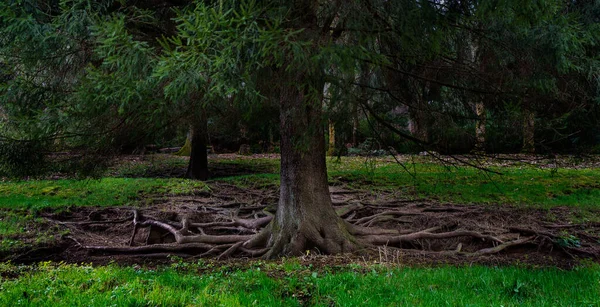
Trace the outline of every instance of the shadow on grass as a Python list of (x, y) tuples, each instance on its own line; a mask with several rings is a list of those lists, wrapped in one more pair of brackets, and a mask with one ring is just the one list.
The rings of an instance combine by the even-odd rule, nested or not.
[[(116, 177), (131, 178), (184, 178), (187, 170), (188, 162), (188, 158), (175, 156), (159, 155), (161, 156), (146, 156), (124, 157), (118, 161), (111, 171), (112, 175)], [(279, 160), (270, 158), (255, 158), (249, 157), (229, 158), (222, 158), (217, 156), (209, 158), (209, 170), (211, 174), (211, 179), (216, 179), (248, 175), (265, 174), (277, 174), (279, 171)]]

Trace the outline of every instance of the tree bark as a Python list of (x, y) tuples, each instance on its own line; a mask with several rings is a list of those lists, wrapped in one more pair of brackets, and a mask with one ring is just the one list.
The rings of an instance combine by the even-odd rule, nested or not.
[(352, 146), (356, 148), (357, 146), (358, 148), (358, 140), (359, 120), (358, 107), (358, 103), (355, 102), (353, 105), (352, 110), (353, 127), (352, 128)]
[(522, 153), (535, 153), (535, 112), (526, 106), (523, 110), (523, 144)]
[[(278, 91), (277, 95), (280, 107), (281, 147), (280, 196), (274, 219), (258, 236), (245, 244), (249, 247), (260, 245), (267, 246), (269, 250), (265, 257), (270, 258), (289, 255), (300, 255), (309, 250), (327, 254), (333, 254), (354, 251), (358, 247), (354, 237), (349, 233), (347, 223), (337, 215), (332, 204), (328, 186), (326, 164), (326, 150), (323, 115), (324, 72), (314, 63), (309, 62), (304, 65), (293, 64), (293, 51), (286, 63), (277, 69)], [(330, 41), (329, 32), (319, 28), (319, 1), (309, 0), (289, 1), (289, 21), (286, 27), (296, 30), (302, 30), (297, 39), (313, 44), (303, 52), (310, 52), (321, 47), (321, 43)]]
[[(485, 49), (480, 48), (479, 40), (471, 33), (467, 33), (463, 40), (464, 40), (464, 45), (462, 57), (464, 57), (464, 65), (471, 67), (474, 71), (478, 71), (481, 73), (485, 72), (486, 68), (485, 57)], [(475, 101), (471, 103), (474, 107), (477, 120), (475, 123), (475, 141), (474, 152), (485, 152), (486, 114), (485, 104), (479, 95), (473, 95), (472, 97)], [(481, 82), (475, 82), (475, 85), (482, 86)]]
[(327, 155), (332, 156), (336, 155), (335, 154), (335, 146), (336, 142), (335, 137), (335, 126), (334, 122), (330, 119), (328, 122), (328, 138), (329, 142), (328, 146)]
[(354, 101), (352, 107), (352, 114), (351, 114), (353, 122), (352, 129), (352, 143), (353, 147), (358, 147), (358, 132), (360, 123), (359, 122), (359, 111), (358, 106), (361, 104), (369, 104), (369, 99), (367, 89), (370, 83), (370, 70), (368, 65), (362, 64), (360, 70), (360, 74), (359, 79), (360, 85), (359, 90), (359, 94), (357, 98), (360, 101)]
[(486, 114), (485, 103), (481, 102), (476, 102), (475, 106), (477, 118), (475, 130), (475, 151), (480, 152), (484, 152), (485, 148), (486, 120)]
[(424, 112), (427, 107), (427, 103), (424, 97), (419, 97), (415, 103), (417, 105), (414, 107), (409, 107), (409, 117), (410, 115), (408, 126), (409, 130), (414, 137), (419, 140), (425, 143), (429, 143), (428, 120), (428, 115)]
[(210, 176), (208, 168), (207, 139), (207, 117), (204, 111), (201, 113), (191, 125), (190, 131), (191, 143), (191, 149), (190, 158), (186, 175), (189, 178), (199, 180), (207, 180)]
[(323, 88), (323, 82), (312, 77), (300, 73), (283, 84), (280, 91), (281, 159), (281, 172), (280, 197), (275, 217), (267, 231), (269, 232), (268, 245), (271, 249), (267, 257), (290, 255), (301, 255), (307, 250), (316, 250), (322, 253), (332, 254), (352, 251), (356, 249), (355, 241), (346, 228), (346, 224), (336, 213), (332, 205), (328, 185), (326, 167), (326, 150), (322, 119), (322, 97), (315, 98), (312, 89)]

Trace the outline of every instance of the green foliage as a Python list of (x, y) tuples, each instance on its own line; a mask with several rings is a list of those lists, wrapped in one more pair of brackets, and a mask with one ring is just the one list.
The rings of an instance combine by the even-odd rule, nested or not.
[[(76, 149), (96, 154), (142, 151), (147, 143), (173, 143), (173, 133), (204, 112), (213, 112), (211, 122), (218, 142), (240, 143), (239, 139), (263, 139), (263, 149), (270, 149), (277, 138), (278, 89), (291, 84), (302, 89), (307, 103), (322, 102), (323, 84), (328, 82), (327, 114), (338, 122), (339, 139), (348, 138), (350, 126), (343, 119), (360, 114), (364, 126), (379, 131), (361, 135), (378, 139), (384, 149), (390, 146), (407, 151), (417, 150), (386, 129), (381, 123), (374, 123), (373, 112), (407, 135), (405, 126), (416, 109), (424, 114), (425, 131), (430, 133), (432, 148), (452, 152), (466, 152), (472, 147), (474, 120), (472, 104), (483, 100), (493, 111), (490, 116), (491, 150), (512, 150), (518, 137), (502, 138), (503, 132), (520, 126), (510, 112), (512, 107), (537, 110), (538, 140), (547, 142), (549, 150), (577, 145), (578, 150), (598, 145), (597, 91), (599, 22), (594, 13), (600, 10), (595, 2), (568, 2), (556, 0), (502, 1), (360, 1), (338, 5), (334, 2), (319, 2), (319, 9), (310, 8), (310, 2), (231, 0), (171, 4), (171, 8), (157, 8), (137, 2), (78, 1), (12, 1), (0, 4), (0, 134), (8, 139), (39, 142), (51, 140), (44, 153)], [(0, 162), (13, 173), (30, 174), (36, 157), (27, 163)], [(249, 135), (235, 135), (246, 128)], [(261, 122), (269, 114), (268, 125)]]

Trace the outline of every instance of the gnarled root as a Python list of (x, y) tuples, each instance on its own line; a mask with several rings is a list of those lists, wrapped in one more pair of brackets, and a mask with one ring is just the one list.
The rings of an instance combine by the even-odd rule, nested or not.
[[(217, 257), (221, 259), (231, 257), (263, 257), (272, 258), (284, 255), (303, 255), (308, 249), (321, 254), (353, 253), (366, 248), (381, 246), (385, 248), (413, 248), (422, 252), (453, 256), (481, 256), (499, 253), (507, 249), (525, 245), (555, 247), (570, 255), (599, 258), (599, 253), (596, 247), (587, 245), (575, 246), (565, 246), (559, 235), (549, 230), (532, 229), (520, 227), (492, 228), (493, 232), (480, 232), (461, 228), (454, 224), (413, 231), (378, 228), (371, 225), (384, 221), (389, 224), (398, 222), (398, 216), (420, 218), (423, 211), (394, 211), (387, 208), (383, 212), (366, 215), (359, 205), (351, 205), (335, 211), (339, 215), (346, 216), (347, 221), (338, 216), (326, 217), (315, 215), (309, 219), (300, 221), (296, 224), (278, 222), (277, 218), (259, 211), (241, 218), (222, 215), (217, 221), (205, 223), (194, 222), (191, 218), (183, 217), (180, 222), (167, 222), (144, 217), (138, 210), (133, 210), (133, 218), (106, 221), (89, 221), (59, 224), (81, 231), (78, 227), (91, 227), (97, 224), (113, 224), (124, 222), (133, 223), (133, 230), (127, 246), (106, 246), (90, 244), (86, 245), (76, 241), (77, 246), (94, 253), (134, 255), (180, 255), (200, 257)], [(478, 249), (471, 248), (462, 249), (465, 242), (475, 242)], [(149, 239), (143, 240), (141, 229), (145, 229)], [(353, 220), (347, 216), (355, 214), (362, 217)], [(580, 238), (589, 235), (582, 232)]]
[[(90, 252), (112, 253), (135, 254), (159, 254), (163, 255), (171, 253), (184, 254), (182, 253), (194, 254), (202, 256), (209, 256), (219, 253), (219, 259), (228, 257), (239, 251), (250, 256), (265, 253), (260, 249), (256, 250), (249, 247), (241, 248), (242, 244), (255, 237), (252, 235), (207, 235), (202, 230), (200, 234), (192, 233), (192, 229), (209, 224), (193, 223), (184, 217), (179, 228), (168, 223), (156, 220), (144, 218), (138, 210), (133, 209), (133, 231), (127, 247), (79, 245)], [(161, 243), (149, 244), (141, 246), (134, 246), (136, 236), (141, 228), (150, 228), (149, 233), (149, 237), (153, 229), (159, 229), (173, 237), (175, 242), (171, 243)], [(270, 221), (273, 217), (268, 216), (254, 220), (235, 219), (231, 222), (217, 223), (212, 224), (227, 225), (235, 225), (240, 227), (257, 229), (259, 227)]]
[(288, 230), (277, 233), (272, 233), (269, 243), (270, 250), (266, 255), (267, 259), (283, 255), (291, 255), (296, 256), (301, 255), (308, 250), (314, 250), (323, 254), (336, 254), (353, 252), (358, 249), (359, 244), (348, 231), (343, 223), (333, 223), (326, 225), (316, 225), (308, 223), (301, 223), (297, 229), (290, 231)]

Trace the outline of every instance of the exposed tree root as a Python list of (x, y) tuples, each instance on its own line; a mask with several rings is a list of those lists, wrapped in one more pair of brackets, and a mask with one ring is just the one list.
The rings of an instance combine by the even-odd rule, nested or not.
[(243, 219), (239, 219), (235, 218), (230, 222), (222, 222), (200, 223), (192, 223), (190, 227), (207, 227), (226, 226), (224, 227), (238, 226), (243, 227), (249, 229), (256, 229), (261, 227), (269, 223), (273, 218), (272, 216), (268, 216), (260, 218), (253, 220)]
[(90, 225), (111, 224), (119, 224), (131, 220), (131, 218), (126, 218), (117, 220), (101, 221), (84, 221), (78, 222), (74, 221), (70, 222), (64, 222), (51, 219), (47, 218), (48, 221), (61, 225), (74, 225), (83, 226)]
[[(440, 240), (464, 237), (480, 239), (493, 245), (473, 252), (464, 252), (462, 242), (454, 250), (430, 251), (444, 255), (480, 256), (498, 253), (510, 247), (533, 243), (536, 237), (544, 237), (553, 240), (556, 236), (548, 232), (510, 226), (506, 231), (534, 235), (505, 242), (495, 236), (467, 230), (458, 230), (439, 232), (444, 227), (438, 226), (418, 231), (402, 231), (369, 227), (377, 222), (384, 221), (396, 221), (398, 215), (418, 215), (422, 213), (409, 211), (386, 211), (368, 216), (349, 222), (343, 222), (343, 228), (356, 239), (349, 244), (345, 234), (336, 232), (335, 228), (329, 229), (319, 229), (309, 225), (302, 225), (293, 237), (273, 238), (272, 227), (273, 216), (269, 216), (253, 219), (233, 218), (229, 221), (201, 223), (192, 222), (188, 217), (182, 218), (180, 223), (169, 223), (143, 217), (138, 210), (133, 210), (133, 218), (102, 222), (96, 221), (59, 224), (83, 226), (97, 224), (133, 221), (133, 229), (128, 246), (112, 246), (82, 245), (74, 239), (80, 247), (92, 252), (160, 257), (168, 255), (208, 257), (215, 256), (219, 259), (231, 257), (237, 254), (251, 257), (270, 256), (277, 254), (302, 254), (307, 246), (321, 253), (331, 254), (356, 251), (361, 246), (399, 246), (404, 243), (414, 243), (419, 244), (424, 240)], [(137, 235), (142, 228), (148, 229), (148, 236), (159, 228), (174, 239), (174, 243), (157, 243), (138, 246), (134, 246)], [(224, 231), (252, 231), (259, 233), (255, 235), (212, 235), (204, 233), (203, 228)], [(568, 251), (598, 257), (594, 252), (571, 247)], [(337, 210), (338, 214), (346, 215), (360, 206), (347, 206), (342, 210)], [(194, 229), (200, 229), (200, 233), (195, 233)]]
[(384, 211), (384, 212), (369, 216), (365, 217), (352, 221), (354, 223), (358, 225), (367, 226), (365, 225), (371, 222), (375, 219), (382, 216), (407, 216), (416, 215), (420, 215), (424, 214), (420, 212), (406, 211)]
[(481, 255), (492, 254), (497, 253), (509, 247), (521, 245), (528, 243), (534, 240), (535, 236), (531, 236), (533, 237), (528, 237), (500, 244), (500, 245), (494, 247), (482, 249), (477, 251), (478, 252), (473, 253), (473, 255)]
[(445, 239), (459, 237), (472, 237), (499, 243), (505, 243), (499, 239), (495, 237), (487, 235), (484, 235), (478, 232), (470, 231), (459, 230), (450, 232), (438, 233), (433, 233), (429, 231), (425, 230), (414, 233), (396, 236), (369, 236), (365, 239), (370, 243), (378, 245), (383, 245), (396, 244), (424, 239)]
[[(339, 218), (335, 222), (331, 218), (301, 223), (285, 233), (273, 231), (273, 227), (282, 227), (270, 213), (264, 211), (265, 206), (254, 205), (236, 208), (233, 200), (215, 210), (203, 205), (197, 207), (197, 211), (173, 212), (149, 212), (147, 216), (134, 209), (116, 209), (109, 212), (98, 210), (89, 214), (86, 221), (60, 221), (49, 217), (48, 220), (71, 229), (74, 245), (95, 254), (118, 254), (127, 257), (149, 257), (164, 258), (170, 255), (184, 258), (197, 257), (214, 257), (220, 259), (232, 257), (273, 257), (279, 255), (300, 255), (309, 250), (317, 254), (353, 253), (358, 251), (382, 248), (387, 252), (392, 250), (454, 257), (482, 257), (503, 252), (523, 245), (532, 250), (541, 249), (561, 251), (572, 257), (585, 257), (600, 258), (600, 249), (597, 243), (598, 224), (567, 225), (554, 224), (519, 226), (505, 226), (504, 222), (492, 223), (486, 221), (471, 223), (461, 223), (462, 216), (474, 213), (485, 214), (482, 210), (463, 208), (441, 208), (418, 204), (399, 207), (371, 205), (353, 201), (340, 203), (334, 209)], [(127, 238), (114, 242), (102, 238), (98, 230), (118, 228), (125, 232)], [(445, 219), (447, 225), (435, 226), (440, 217), (459, 217)], [(576, 228), (567, 236), (563, 234), (565, 229)]]
[(100, 252), (111, 253), (136, 253), (141, 254), (146, 253), (169, 252), (179, 252), (199, 250), (208, 250), (214, 247), (208, 244), (198, 243), (189, 243), (187, 244), (157, 244), (142, 246), (125, 247), (103, 246), (83, 246), (83, 248), (87, 250)]

